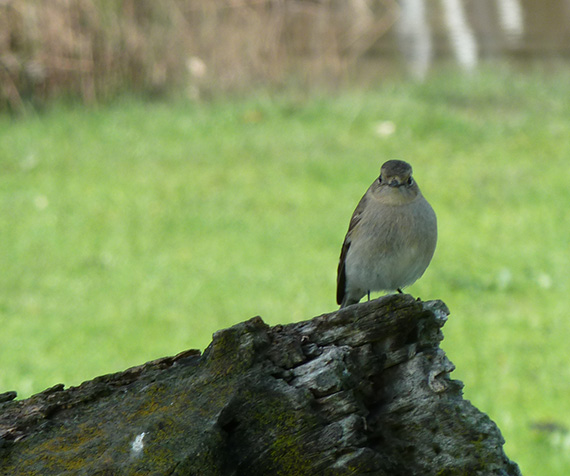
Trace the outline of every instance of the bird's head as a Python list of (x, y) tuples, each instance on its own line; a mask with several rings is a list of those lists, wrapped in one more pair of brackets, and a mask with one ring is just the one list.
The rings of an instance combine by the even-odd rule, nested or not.
[(396, 201), (402, 203), (412, 200), (419, 194), (419, 188), (412, 176), (412, 167), (407, 162), (400, 160), (389, 160), (382, 165), (378, 182), (378, 189), (381, 195), (387, 198), (391, 197), (390, 201)]

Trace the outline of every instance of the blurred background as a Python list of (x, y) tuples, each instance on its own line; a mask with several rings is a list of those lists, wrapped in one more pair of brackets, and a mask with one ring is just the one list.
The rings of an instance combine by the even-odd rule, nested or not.
[(259, 85), (285, 85), (293, 80), (308, 85), (327, 83), (336, 85), (356, 79), (373, 82), (404, 69), (413, 77), (423, 79), (440, 61), (453, 62), (466, 71), (475, 70), (481, 62), (492, 58), (516, 63), (524, 68), (529, 61), (568, 57), (570, 50), (570, 2), (565, 0), (373, 0), (170, 0), (163, 2), (148, 0), (97, 1), (91, 0), (57, 0), (49, 1), (3, 0), (0, 4), (0, 107), (17, 111), (29, 101), (37, 105), (55, 97), (75, 97), (89, 103), (105, 100), (125, 91), (156, 95), (183, 89), (193, 98), (223, 91), (247, 90)]
[(162, 0), (0, 0), (0, 393), (17, 389), (20, 399), (60, 382), (71, 385), (190, 348), (206, 348), (214, 332), (259, 314), (269, 325), (292, 323), (335, 310), (336, 266), (352, 211), (386, 159), (401, 158), (411, 163), (418, 183), (439, 217), (439, 242), (434, 259), (424, 277), (406, 291), (423, 299), (443, 299), (451, 309), (442, 347), (457, 368), (451, 376), (465, 382), (465, 396), (497, 423), (506, 439), (506, 451), (526, 475), (570, 475), (569, 257), (570, 149), (570, 0)]

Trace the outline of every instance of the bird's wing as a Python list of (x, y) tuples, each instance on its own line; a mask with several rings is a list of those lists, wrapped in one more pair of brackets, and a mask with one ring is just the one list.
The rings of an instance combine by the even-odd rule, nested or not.
[(346, 289), (346, 285), (345, 262), (347, 254), (351, 244), (351, 239), (353, 231), (360, 221), (368, 199), (369, 193), (373, 185), (372, 185), (361, 199), (352, 215), (349, 225), (348, 231), (346, 235), (342, 246), (337, 273), (337, 304), (341, 304), (343, 300)]

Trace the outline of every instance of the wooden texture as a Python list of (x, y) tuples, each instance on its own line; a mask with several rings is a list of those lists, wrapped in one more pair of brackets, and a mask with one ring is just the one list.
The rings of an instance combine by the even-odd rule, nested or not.
[(502, 449), (503, 440), (496, 425), (461, 396), (462, 383), (448, 377), (454, 367), (439, 347), (448, 311), (441, 301), (420, 302), (407, 295), (392, 295), (286, 326), (268, 327), (259, 316), (217, 333), (204, 353), (189, 351), (111, 375), (104, 376), (65, 390), (61, 384), (23, 401), (13, 400), (14, 394), (0, 394), (0, 475), (329, 475), (520, 475), (517, 465), (508, 459)]

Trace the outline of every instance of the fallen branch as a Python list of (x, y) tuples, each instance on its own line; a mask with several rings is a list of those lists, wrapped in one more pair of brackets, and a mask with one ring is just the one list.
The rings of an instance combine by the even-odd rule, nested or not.
[(502, 449), (503, 440), (496, 425), (461, 396), (462, 383), (448, 377), (454, 367), (439, 347), (448, 311), (441, 301), (420, 302), (407, 295), (392, 295), (286, 326), (269, 327), (258, 317), (216, 333), (205, 353), (189, 351), (111, 375), (104, 376), (65, 390), (61, 384), (22, 401), (10, 400), (14, 394), (0, 396), (0, 440), (0, 474), (5, 475), (214, 475), (465, 475), (520, 475), (517, 465), (507, 458)]

